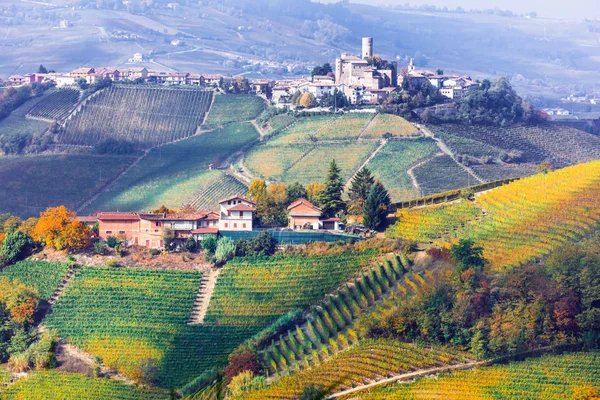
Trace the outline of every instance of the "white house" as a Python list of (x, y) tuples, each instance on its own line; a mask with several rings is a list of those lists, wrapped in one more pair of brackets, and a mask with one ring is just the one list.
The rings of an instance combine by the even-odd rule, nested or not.
[(256, 211), (256, 202), (250, 199), (240, 195), (236, 195), (219, 202), (220, 208), (220, 212), (219, 231), (253, 231), (253, 223)]

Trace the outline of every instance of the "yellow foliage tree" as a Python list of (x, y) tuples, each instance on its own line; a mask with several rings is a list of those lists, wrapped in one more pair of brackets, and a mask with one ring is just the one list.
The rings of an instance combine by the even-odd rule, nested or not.
[(12, 317), (17, 323), (22, 324), (26, 321), (32, 324), (34, 315), (38, 302), (38, 296), (35, 290), (19, 282), (11, 281), (7, 278), (2, 278), (0, 281), (0, 302), (4, 304), (11, 313)]
[(33, 233), (36, 226), (38, 222), (38, 218), (35, 218), (31, 217), (24, 221), (19, 228), (22, 232), (28, 235), (33, 237)]
[(33, 231), (33, 239), (55, 249), (70, 252), (76, 251), (85, 247), (89, 244), (91, 233), (88, 227), (76, 220), (76, 214), (63, 206), (53, 208), (49, 208), (42, 213)]
[(299, 101), (299, 104), (301, 107), (308, 108), (314, 107), (316, 105), (316, 101), (314, 95), (311, 93), (304, 93), (301, 97)]
[(159, 208), (152, 211), (153, 214), (173, 214), (177, 212), (168, 208), (163, 204)]
[(282, 205), (286, 203), (288, 199), (287, 190), (287, 186), (283, 183), (277, 183), (270, 185), (267, 189), (267, 195), (270, 201), (278, 205)]
[(321, 184), (317, 182), (314, 182), (306, 186), (308, 196), (307, 200), (316, 205), (317, 205), (318, 201), (318, 197), (320, 193), (324, 191), (326, 189), (326, 185), (325, 184)]
[(253, 180), (250, 185), (248, 191), (247, 196), (257, 202), (258, 202), (260, 198), (266, 196), (267, 192), (267, 188), (266, 183), (264, 180)]
[(12, 232), (17, 229), (21, 226), (22, 222), (21, 218), (15, 216), (11, 216), (5, 221), (4, 226), (4, 233), (8, 233)]

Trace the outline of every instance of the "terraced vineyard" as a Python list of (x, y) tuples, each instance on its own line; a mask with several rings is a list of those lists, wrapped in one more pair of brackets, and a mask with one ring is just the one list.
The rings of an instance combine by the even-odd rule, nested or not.
[(383, 147), (367, 165), (367, 166), (377, 179), (383, 183), (388, 190), (393, 202), (401, 201), (415, 198), (420, 195), (414, 186), (407, 171), (410, 167), (429, 157), (440, 150), (434, 141), (428, 138), (413, 140), (391, 140)]
[(17, 281), (35, 289), (38, 293), (40, 300), (49, 300), (61, 281), (65, 277), (69, 271), (69, 265), (62, 263), (53, 263), (41, 261), (22, 261), (6, 268), (0, 272), (0, 279), (6, 278), (13, 282)]
[(134, 157), (120, 156), (67, 155), (63, 156), (25, 156), (0, 158), (0, 178), (3, 188), (0, 192), (1, 211), (24, 217), (37, 216), (48, 207), (53, 206), (64, 205), (71, 209), (75, 209), (119, 174), (134, 161)]
[(298, 398), (307, 385), (323, 386), (330, 393), (366, 383), (372, 380), (380, 379), (390, 376), (433, 367), (459, 363), (465, 360), (464, 356), (455, 352), (439, 349), (425, 349), (412, 344), (408, 344), (390, 340), (380, 340), (366, 341), (342, 351), (321, 364), (288, 377), (283, 377), (277, 380), (264, 390), (253, 392), (242, 398), (247, 400), (254, 399), (289, 399)]
[(249, 169), (252, 174), (256, 176), (272, 180), (281, 180), (284, 173), (306, 154), (315, 147), (311, 144), (302, 144), (275, 146), (268, 142), (265, 144), (261, 144), (253, 148), (246, 156), (244, 161), (245, 167)]
[[(459, 237), (471, 238), (484, 248), (484, 255), (494, 268), (506, 268), (516, 266), (545, 256), (565, 242), (578, 240), (597, 228), (600, 220), (600, 198), (597, 194), (600, 189), (600, 160), (588, 163), (569, 167), (546, 174), (538, 174), (489, 191), (476, 198), (476, 205), (486, 216), (465, 226), (460, 226), (472, 211), (465, 206), (450, 206), (441, 209), (437, 207), (406, 210), (400, 210), (399, 222), (387, 232), (390, 236), (425, 241), (434, 239), (440, 245), (451, 243)], [(451, 224), (458, 229), (449, 235), (445, 234)], [(445, 223), (430, 223), (436, 219)]]
[(35, 105), (44, 100), (49, 94), (47, 90), (41, 97), (34, 98), (26, 102), (11, 113), (5, 118), (0, 121), (0, 136), (30, 137), (36, 134), (39, 134), (45, 131), (49, 126), (48, 122), (30, 119), (26, 118), (26, 116)]
[(73, 373), (66, 373), (49, 370), (31, 373), (26, 379), (21, 379), (14, 384), (1, 390), (0, 396), (1, 400), (18, 400), (22, 399), (33, 400), (62, 400), (66, 399), (73, 400), (106, 399), (133, 400), (163, 400), (168, 398), (168, 392), (164, 390), (133, 386), (115, 380), (91, 378), (81, 374)]
[(82, 212), (91, 213), (100, 210), (112, 210), (131, 211), (150, 210), (163, 204), (173, 209), (189, 202), (192, 195), (201, 192), (220, 175), (220, 171), (208, 170), (210, 164), (216, 167), (226, 164), (227, 159), (241, 149), (251, 145), (257, 141), (259, 136), (255, 128), (249, 123), (231, 125), (152, 150), (143, 159), (116, 182), (108, 191), (104, 193)]
[(270, 132), (276, 130), (280, 130), (286, 128), (291, 125), (297, 121), (296, 117), (290, 114), (281, 114), (273, 117), (268, 120), (268, 131)]
[(401, 117), (395, 115), (379, 113), (368, 126), (360, 138), (381, 138), (387, 133), (397, 137), (416, 136), (420, 134), (417, 128)]
[(215, 95), (214, 101), (205, 123), (207, 130), (217, 126), (224, 125), (229, 123), (249, 121), (258, 117), (265, 108), (265, 104), (263, 99), (254, 95), (238, 94), (229, 94), (225, 95)]
[(336, 119), (317, 132), (317, 140), (328, 140), (351, 139), (355, 139), (366, 127), (374, 117), (372, 114), (358, 113), (347, 113)]
[(436, 379), (423, 378), (409, 384), (405, 383), (374, 389), (369, 392), (352, 394), (351, 399), (369, 400), (430, 399), (436, 398), (451, 400), (474, 399), (542, 399), (546, 400), (581, 399), (590, 399), (597, 398), (600, 391), (600, 352), (583, 352), (560, 355), (548, 355), (519, 362), (453, 373)]
[[(268, 142), (270, 145), (286, 145), (296, 143), (302, 143), (311, 142), (311, 136), (316, 137), (318, 133), (336, 121), (341, 115), (327, 114), (325, 115), (321, 115), (297, 118), (296, 122), (287, 128)], [(357, 135), (359, 132), (354, 127), (354, 129)]]
[(310, 305), (321, 299), (325, 294), (333, 290), (370, 262), (374, 255), (371, 251), (363, 253), (350, 253), (324, 257), (285, 256), (251, 259), (240, 258), (229, 262), (221, 272), (205, 318), (205, 322), (218, 324), (266, 326), (288, 311)]
[(31, 109), (27, 115), (28, 118), (40, 119), (46, 121), (58, 121), (66, 117), (79, 100), (81, 92), (76, 89), (60, 89), (44, 97), (44, 99), (38, 103)]
[(186, 202), (197, 210), (203, 210), (218, 209), (218, 202), (221, 200), (237, 194), (245, 195), (248, 190), (247, 186), (233, 177), (224, 173), (220, 172), (217, 177), (199, 192)]
[(115, 85), (94, 94), (84, 101), (81, 109), (67, 119), (63, 130), (60, 134), (61, 143), (81, 145), (93, 145), (104, 139), (111, 138), (130, 141), (140, 148), (147, 148), (181, 139), (195, 134), (211, 104), (212, 92), (198, 89), (178, 89), (142, 86), (119, 86)]
[(187, 325), (201, 279), (201, 273), (162, 270), (122, 269), (95, 267), (84, 267), (74, 277), (56, 303), (44, 322), (48, 328), (57, 330), (58, 334), (91, 354), (100, 356), (106, 365), (117, 368), (130, 377), (137, 378), (142, 373), (141, 364), (149, 361), (157, 366), (158, 372), (154, 378), (161, 387), (170, 388), (185, 384), (208, 368), (221, 364), (226, 361), (228, 353), (248, 337), (255, 333), (256, 327), (225, 327), (206, 325)]
[(427, 196), (432, 194), (439, 193), (480, 183), (459, 165), (448, 155), (445, 155), (433, 158), (427, 162), (415, 168), (413, 172), (421, 190), (421, 196)]

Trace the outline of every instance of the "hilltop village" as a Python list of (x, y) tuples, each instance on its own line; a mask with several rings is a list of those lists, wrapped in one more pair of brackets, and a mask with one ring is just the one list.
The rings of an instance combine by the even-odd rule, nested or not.
[(399, 70), (397, 62), (384, 60), (375, 54), (373, 38), (362, 39), (362, 51), (360, 55), (343, 53), (336, 59), (334, 68), (328, 63), (314, 69), (312, 76), (289, 80), (278, 80), (264, 79), (248, 80), (242, 77), (230, 77), (222, 75), (181, 72), (167, 72), (140, 67), (121, 69), (98, 67), (82, 67), (69, 72), (55, 72), (42, 70), (36, 73), (9, 76), (8, 82), (13, 85), (52, 82), (58, 87), (96, 85), (104, 80), (115, 82), (144, 84), (145, 83), (172, 86), (195, 86), (220, 89), (225, 92), (242, 92), (255, 94), (264, 98), (281, 107), (294, 107), (300, 103), (301, 98), (304, 94), (303, 107), (310, 108), (320, 105), (335, 107), (349, 105), (381, 104), (400, 89), (419, 88), (427, 81), (445, 98), (449, 101), (464, 99), (469, 88), (480, 84), (467, 76), (447, 75), (441, 70), (431, 71), (417, 68), (412, 58), (409, 65)]

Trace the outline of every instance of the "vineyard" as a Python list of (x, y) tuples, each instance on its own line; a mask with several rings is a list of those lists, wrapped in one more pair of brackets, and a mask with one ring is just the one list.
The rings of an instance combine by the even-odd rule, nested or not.
[(133, 386), (115, 380), (91, 378), (81, 374), (73, 373), (65, 373), (48, 370), (33, 373), (25, 379), (21, 379), (14, 384), (5, 389), (0, 389), (0, 399), (5, 400), (66, 400), (112, 399), (127, 400), (163, 400), (168, 398), (168, 392), (164, 390)]
[(273, 180), (280, 180), (285, 172), (298, 160), (309, 151), (313, 149), (314, 145), (308, 144), (302, 144), (275, 146), (268, 142), (265, 144), (261, 144), (253, 148), (246, 156), (244, 163), (247, 168), (256, 176)]
[(361, 136), (361, 138), (382, 138), (385, 133), (390, 134), (395, 137), (418, 136), (419, 134), (419, 130), (403, 118), (395, 115), (379, 113), (367, 127)]
[(377, 179), (384, 184), (394, 202), (415, 198), (419, 195), (413, 185), (407, 171), (410, 167), (440, 150), (433, 140), (426, 138), (414, 140), (391, 140), (382, 148), (368, 164), (367, 166)]
[(141, 211), (156, 208), (163, 204), (173, 209), (189, 202), (191, 195), (200, 192), (216, 179), (222, 173), (214, 170), (208, 170), (210, 163), (217, 167), (225, 164), (228, 158), (241, 149), (251, 145), (258, 140), (259, 134), (251, 124), (231, 124), (225, 127), (151, 150), (143, 159), (123, 176), (106, 192), (84, 210), (85, 214), (101, 210)]
[(195, 134), (211, 104), (212, 91), (189, 89), (170, 89), (141, 86), (111, 86), (87, 98), (80, 109), (67, 119), (63, 130), (60, 134), (61, 143), (81, 145), (93, 145), (104, 139), (110, 138), (130, 141), (140, 148), (147, 148), (181, 139)]
[(283, 377), (276, 381), (264, 390), (250, 393), (243, 399), (290, 399), (297, 398), (308, 384), (321, 385), (330, 393), (342, 390), (367, 383), (373, 380), (382, 379), (390, 376), (433, 367), (460, 363), (465, 361), (465, 357), (455, 352), (434, 348), (423, 348), (415, 345), (389, 340), (380, 339), (367, 341), (354, 345), (328, 359), (321, 364), (288, 377)]
[(248, 327), (192, 326), (187, 325), (201, 279), (201, 273), (160, 270), (122, 269), (95, 267), (85, 267), (76, 274), (56, 303), (44, 322), (48, 328), (56, 330), (59, 335), (93, 355), (101, 357), (105, 365), (117, 369), (135, 379), (143, 374), (142, 365), (148, 362), (155, 364), (158, 369), (157, 375), (152, 377), (161, 387), (170, 388), (184, 384), (206, 369), (226, 361), (228, 353), (245, 339), (255, 333), (255, 328)]
[(203, 188), (190, 199), (185, 202), (197, 210), (209, 210), (218, 208), (218, 202), (221, 200), (237, 194), (245, 195), (249, 188), (244, 184), (230, 175), (220, 172), (216, 178)]
[(362, 132), (373, 118), (374, 115), (362, 113), (348, 113), (350, 114), (345, 114), (331, 122), (317, 133), (317, 140), (323, 140), (354, 139)]
[(17, 281), (35, 289), (42, 300), (48, 300), (52, 295), (58, 286), (62, 279), (66, 276), (69, 271), (69, 265), (61, 263), (53, 263), (41, 261), (21, 261), (5, 269), (0, 272), (0, 278), (6, 278), (13, 282)]
[(471, 238), (484, 248), (484, 255), (495, 268), (516, 266), (545, 256), (565, 242), (578, 240), (597, 228), (600, 220), (600, 198), (596, 195), (600, 189), (600, 160), (589, 163), (569, 167), (546, 174), (534, 175), (479, 195), (476, 199), (476, 206), (483, 214), (470, 222), (465, 222), (471, 215), (480, 213), (466, 205), (435, 207), (399, 211), (399, 222), (387, 231), (390, 236), (423, 241), (433, 241), (441, 245), (453, 242), (460, 238)]
[(358, 341), (358, 337), (354, 327), (354, 321), (369, 309), (385, 306), (391, 302), (397, 302), (421, 290), (427, 283), (426, 279), (415, 273), (404, 274), (411, 267), (407, 256), (401, 255), (388, 259), (365, 272), (351, 283), (340, 288), (335, 294), (328, 296), (316, 306), (307, 321), (280, 336), (278, 341), (273, 340), (271, 344), (262, 350), (262, 357), (265, 365), (268, 365), (268, 374), (284, 374), (315, 366)]
[(353, 394), (352, 399), (369, 400), (430, 399), (435, 398), (451, 400), (474, 399), (541, 399), (547, 400), (580, 399), (595, 399), (600, 393), (600, 353), (596, 352), (556, 355), (548, 355), (506, 365), (491, 366), (469, 371), (456, 372), (436, 379), (426, 378), (420, 379), (413, 383), (392, 385), (360, 394)]
[(25, 118), (26, 116), (32, 108), (45, 99), (50, 91), (47, 91), (41, 96), (30, 100), (26, 102), (11, 113), (5, 118), (0, 121), (0, 136), (32, 137), (33, 135), (42, 133), (47, 129), (49, 124), (47, 122)]
[(265, 104), (262, 98), (256, 96), (243, 94), (230, 94), (226, 95), (215, 95), (213, 104), (206, 119), (205, 123), (207, 128), (212, 128), (234, 122), (243, 122), (252, 120), (258, 117), (265, 109)]
[(133, 157), (119, 156), (67, 155), (63, 156), (25, 156), (0, 158), (0, 178), (3, 188), (0, 192), (1, 211), (24, 217), (37, 216), (48, 207), (62, 204), (71, 209), (75, 209), (133, 162)]
[(28, 118), (40, 119), (46, 121), (59, 121), (66, 117), (79, 100), (81, 92), (76, 89), (60, 89), (44, 97), (42, 101), (38, 103), (31, 109), (27, 115)]
[(268, 143), (272, 145), (287, 145), (297, 143), (311, 142), (311, 136), (316, 137), (319, 132), (323, 130), (328, 126), (334, 123), (340, 116), (338, 115), (318, 115), (314, 116), (297, 118), (295, 123), (286, 128), (286, 129), (272, 139), (270, 139)]
[(293, 115), (287, 114), (280, 114), (271, 118), (267, 121), (268, 127), (268, 131), (271, 132), (275, 130), (280, 130), (286, 128), (296, 122), (298, 120)]
[(439, 193), (480, 183), (458, 164), (448, 155), (443, 155), (432, 159), (414, 169), (414, 174), (416, 179), (419, 184), (421, 191), (421, 196), (427, 196), (432, 194)]
[(283, 314), (291, 310), (308, 306), (319, 300), (326, 294), (333, 290), (370, 262), (374, 255), (371, 251), (363, 253), (351, 253), (322, 257), (292, 256), (279, 256), (266, 259), (234, 259), (221, 272), (205, 318), (205, 323), (266, 326)]

